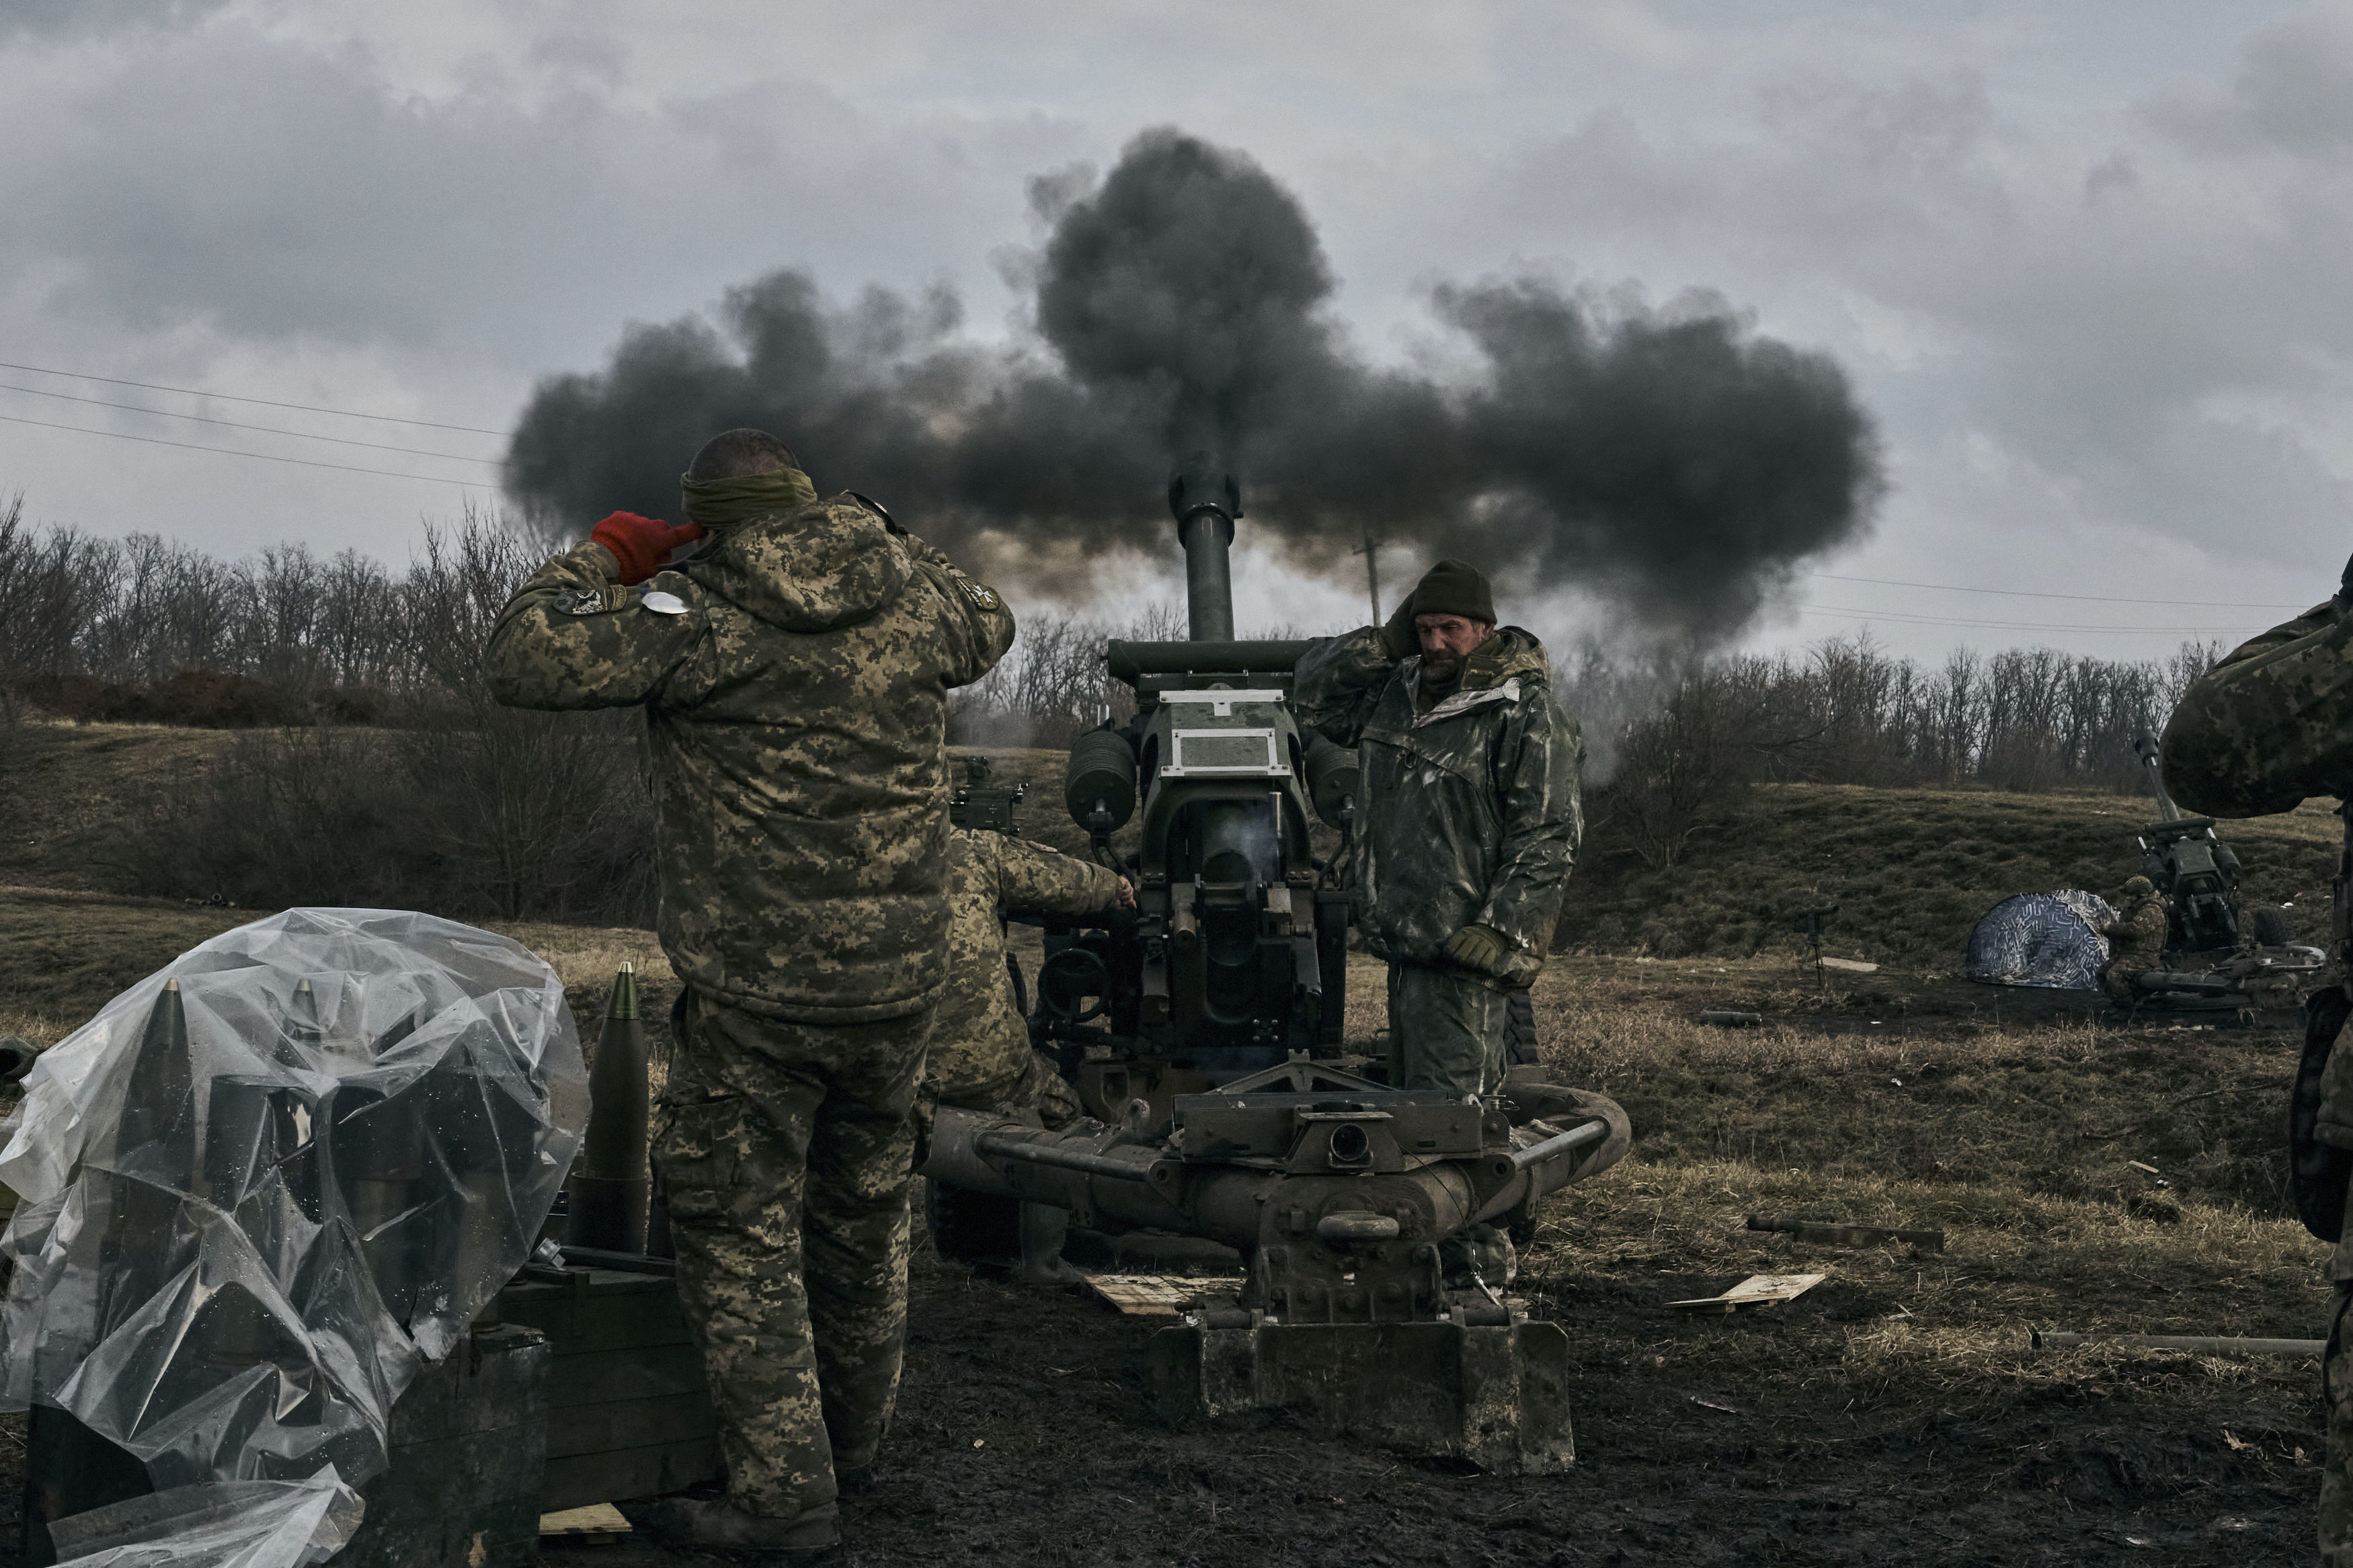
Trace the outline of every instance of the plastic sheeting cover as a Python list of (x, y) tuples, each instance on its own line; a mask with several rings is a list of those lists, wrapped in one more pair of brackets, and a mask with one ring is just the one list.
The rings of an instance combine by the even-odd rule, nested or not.
[(350, 1541), (364, 1513), (360, 1500), (328, 1465), (310, 1480), (296, 1482), (226, 1482), (178, 1488), (84, 1512), (49, 1527), (64, 1568), (303, 1568), (324, 1562)]
[(1966, 976), (1972, 981), (2021, 987), (2087, 990), (2097, 986), (2097, 971), (2109, 956), (2108, 943), (2095, 929), (2116, 919), (2113, 908), (2097, 896), (2079, 889), (2062, 889), (2052, 893), (2018, 895), (2001, 901), (1980, 919), (1971, 933), (1965, 966)]
[(587, 1111), (586, 1072), (555, 973), (518, 942), (442, 919), (401, 911), (299, 909), (219, 935), (118, 996), (36, 1066), (0, 1173), (22, 1202), (0, 1245), (16, 1262), (0, 1321), (0, 1404), (54, 1404), (142, 1459), (159, 1489), (200, 1482), (312, 1481), (327, 1465), (354, 1485), (383, 1469), (387, 1413), (425, 1357), (439, 1358), (524, 1259), (578, 1146)]

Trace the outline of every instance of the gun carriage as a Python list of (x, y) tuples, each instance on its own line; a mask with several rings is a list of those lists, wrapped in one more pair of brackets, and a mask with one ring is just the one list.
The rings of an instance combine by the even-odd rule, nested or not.
[[(1229, 552), (1242, 508), (1230, 476), (1180, 471), (1168, 492), (1187, 560), (1189, 639), (1109, 644), (1107, 668), (1136, 694), (1134, 718), (1085, 733), (1070, 752), (1063, 803), (1102, 858), (1134, 882), (1135, 908), (1048, 926), (1031, 1032), (1072, 1083), (1087, 1119), (1061, 1131), (949, 1108), (938, 1113), (924, 1175), (966, 1194), (1061, 1206), (1089, 1226), (1202, 1236), (1235, 1248), (1246, 1270), (1240, 1290), (1200, 1298), (1153, 1343), (1155, 1394), (1176, 1417), (1283, 1405), (1332, 1427), (1522, 1473), (1557, 1469), (1574, 1456), (1566, 1395), (1567, 1340), (1558, 1325), (1527, 1320), (1459, 1242), (1474, 1225), (1528, 1220), (1539, 1197), (1614, 1164), (1630, 1142), (1625, 1113), (1604, 1097), (1546, 1084), (1521, 1067), (1501, 1094), (1483, 1100), (1387, 1084), (1381, 1064), (1347, 1052), (1344, 1029), (1350, 895), (1342, 871), (1356, 823), (1357, 758), (1298, 721), (1292, 694), (1303, 642), (1235, 639)], [(1319, 859), (1310, 832), (1315, 819), (1339, 833), (1340, 853)], [(1134, 855), (1115, 854), (1111, 840), (1133, 820), (1140, 829)]]

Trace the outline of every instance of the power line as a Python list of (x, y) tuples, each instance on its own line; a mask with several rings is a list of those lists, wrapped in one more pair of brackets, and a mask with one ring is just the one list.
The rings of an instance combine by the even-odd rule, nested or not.
[(207, 391), (170, 386), (9, 363), (0, 362), (1, 368), (163, 392), (355, 418), (377, 420), (429, 428), (472, 433), (505, 437), (507, 431), (438, 423), (328, 407), (274, 401)]
[(51, 429), (259, 460), (454, 485), (472, 489), (489, 488), (483, 481), (471, 481), (269, 455), (58, 424), (0, 414), (0, 421)]
[(2246, 637), (2262, 628), (2236, 627), (2134, 626), (2015, 622), (1938, 616), (1842, 606), (1799, 605), (1800, 613), (1832, 616), (1852, 619), (1970, 628), (2080, 633), (2152, 634), (2184, 636)]
[(1839, 582), (1990, 595), (2103, 603), (2132, 604), (2185, 607), (2221, 607), (2297, 610), (2306, 607), (2301, 605), (2228, 601), (2190, 601), (2165, 598), (2134, 598), (1985, 588), (1810, 573), (1809, 576)]
[(0, 391), (19, 393), (102, 407), (140, 413), (161, 418), (179, 419), (330, 443), (498, 467), (498, 459), (437, 452), (244, 423), (79, 396), (0, 383)]

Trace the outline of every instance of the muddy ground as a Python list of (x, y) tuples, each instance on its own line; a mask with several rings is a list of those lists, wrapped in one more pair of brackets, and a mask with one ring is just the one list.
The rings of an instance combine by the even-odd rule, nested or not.
[[(2253, 1030), (2169, 1019), (2107, 1020), (2089, 997), (1990, 992), (1931, 974), (1841, 975), (1825, 989), (1785, 962), (1560, 959), (1537, 994), (1547, 1058), (1560, 1079), (1603, 1088), (1629, 1105), (1642, 1142), (1620, 1167), (1548, 1203), (1517, 1287), (1534, 1314), (1566, 1324), (1574, 1342), (1577, 1464), (1560, 1476), (1511, 1479), (1307, 1431), (1280, 1415), (1206, 1430), (1173, 1430), (1150, 1408), (1145, 1367), (1154, 1325), (1076, 1294), (1037, 1294), (918, 1247), (904, 1393), (871, 1489), (846, 1503), (844, 1563), (984, 1561), (1045, 1564), (2063, 1563), (2285, 1563), (2307, 1559), (2322, 1426), (2314, 1362), (2031, 1348), (2032, 1330), (2317, 1337), (2329, 1299), (2323, 1248), (2284, 1216), (2276, 1119), (2297, 1043), (2291, 1014), (2274, 1010)], [(1748, 1214), (1944, 1228), (1946, 1250), (1816, 1247), (1744, 1228)], [(1732, 1319), (1685, 1320), (1666, 1303), (1716, 1292), (1750, 1272), (1827, 1272), (1829, 1279), (1795, 1301)], [(550, 1552), (563, 1568), (638, 1568), (698, 1561), (640, 1543)], [(12, 1547), (22, 1425), (0, 1420), (0, 1525)], [(1377, 976), (1352, 973), (1352, 1032), (1368, 1037), (1377, 1021)], [(1762, 1026), (1719, 1030), (1695, 1021), (1717, 1005), (1761, 1012)]]

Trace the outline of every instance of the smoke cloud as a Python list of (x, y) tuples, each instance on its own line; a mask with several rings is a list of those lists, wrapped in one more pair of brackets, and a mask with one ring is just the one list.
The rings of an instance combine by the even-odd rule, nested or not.
[(1328, 308), (1335, 284), (1314, 228), (1295, 197), (1245, 156), (1165, 129), (1139, 135), (1098, 184), (1080, 171), (1033, 181), (1030, 200), (1050, 230), (1035, 265), (1034, 342), (998, 351), (963, 339), (958, 300), (945, 289), (911, 299), (875, 288), (848, 307), (828, 305), (807, 274), (781, 270), (728, 293), (716, 315), (627, 330), (605, 370), (543, 381), (520, 420), (506, 462), (506, 489), (528, 520), (549, 537), (575, 537), (607, 510), (675, 511), (678, 472), (707, 436), (735, 425), (770, 428), (794, 446), (822, 491), (859, 489), (976, 570), (1049, 594), (1077, 597), (1107, 553), (1175, 558), (1163, 498), (1171, 463), (1206, 453), (1241, 477), (1250, 541), (1278, 547), (1293, 568), (1339, 578), (1361, 570), (1349, 557), (1368, 537), (1425, 560), (1453, 554), (1484, 566), (1508, 598), (1572, 588), (1597, 595), (1651, 633), (1723, 638), (1739, 631), (1806, 559), (1860, 536), (1881, 490), (1874, 428), (1835, 362), (1763, 337), (1720, 300), (1695, 298), (1662, 310), (1599, 299), (1533, 276), (1443, 286), (1432, 297), (1435, 323), (1461, 350), (1459, 374), (1380, 367), (1355, 353)]

